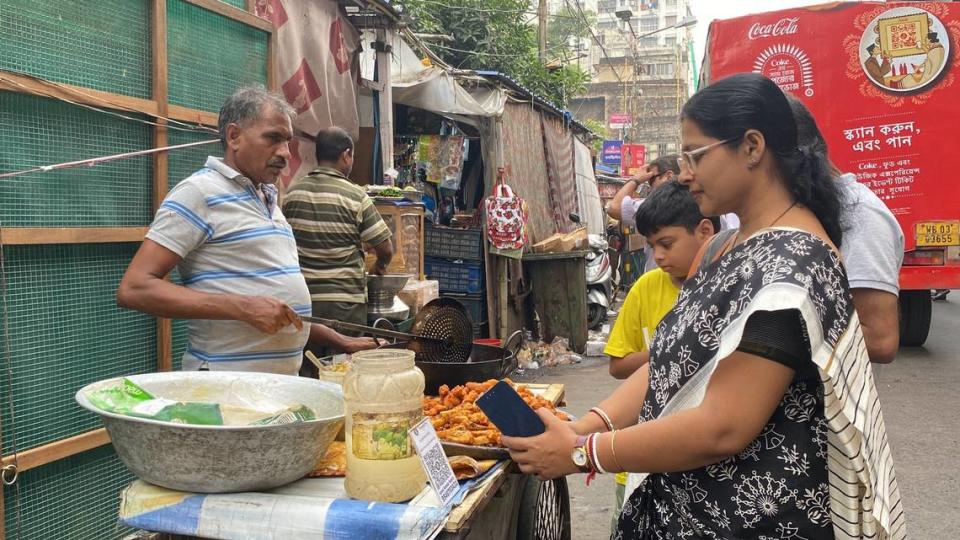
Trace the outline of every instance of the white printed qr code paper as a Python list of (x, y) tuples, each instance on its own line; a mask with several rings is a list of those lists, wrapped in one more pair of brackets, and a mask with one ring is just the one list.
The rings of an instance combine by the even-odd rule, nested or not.
[(442, 446), (434, 428), (430, 422), (430, 418), (425, 418), (411, 428), (409, 432), (421, 463), (429, 479), (430, 484), (443, 506), (449, 505), (458, 491), (459, 484), (445, 454)]

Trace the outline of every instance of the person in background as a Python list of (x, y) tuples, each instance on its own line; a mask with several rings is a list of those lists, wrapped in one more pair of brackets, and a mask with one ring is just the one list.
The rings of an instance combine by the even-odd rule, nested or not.
[[(639, 176), (628, 179), (608, 204), (606, 210), (608, 215), (624, 224), (634, 225), (637, 211), (645, 199), (635, 196), (639, 188), (645, 184), (649, 186), (650, 193), (674, 178), (679, 172), (676, 161), (677, 155), (669, 155), (657, 159), (647, 165)], [(648, 245), (643, 248), (644, 258), (644, 273), (656, 269), (656, 264), (651, 250)]]
[(647, 165), (639, 176), (628, 179), (608, 204), (607, 211), (609, 216), (626, 223), (633, 223), (638, 209), (643, 199), (634, 196), (642, 184), (649, 184), (651, 190), (655, 190), (662, 185), (675, 178), (679, 171), (676, 163), (677, 155), (669, 155), (657, 159)]
[(719, 218), (705, 218), (686, 188), (674, 180), (664, 184), (643, 202), (636, 215), (637, 232), (645, 236), (658, 267), (643, 275), (631, 288), (626, 297), (611, 331), (604, 353), (610, 357), (609, 374), (618, 379), (626, 379), (648, 361), (648, 348), (656, 327), (663, 316), (672, 309), (681, 285), (685, 281), (696, 256), (704, 243), (719, 230)]
[[(648, 165), (645, 173), (636, 178), (631, 178), (617, 193), (609, 204), (607, 211), (610, 216), (624, 223), (633, 224), (635, 219), (638, 210), (645, 199), (632, 196), (637, 190), (639, 186), (645, 183), (649, 184), (651, 192), (673, 179), (676, 179), (680, 172), (677, 155), (671, 154), (659, 158)], [(739, 220), (735, 214), (730, 213), (719, 217), (720, 230), (736, 229), (739, 225)], [(658, 267), (648, 243), (644, 248), (644, 273), (648, 272)]]
[[(899, 276), (904, 254), (904, 234), (894, 215), (880, 199), (852, 173), (843, 174), (831, 163), (832, 173), (840, 187), (843, 208), (844, 242), (840, 249), (853, 299), (871, 361), (877, 363), (889, 363), (894, 360), (899, 347)], [(798, 143), (823, 156), (828, 156), (827, 144), (812, 114), (797, 97), (787, 94), (798, 129)]]
[[(204, 167), (175, 186), (161, 204), (144, 241), (125, 272), (117, 292), (117, 305), (161, 317), (189, 319), (189, 343), (183, 357), (183, 370), (201, 369), (266, 372), (297, 375), (304, 346), (308, 341), (348, 352), (376, 347), (371, 338), (348, 338), (322, 325), (302, 323), (300, 316), (310, 314), (309, 293), (297, 259), (297, 250), (289, 224), (277, 206), (277, 189), (275, 184), (289, 159), (288, 141), (292, 138), (291, 109), (284, 99), (256, 86), (240, 89), (226, 100), (220, 112), (218, 125), (225, 158), (208, 157)], [(179, 271), (182, 285), (165, 280), (175, 266)]]
[(824, 157), (798, 145), (796, 123), (785, 95), (773, 81), (752, 72), (724, 78), (698, 91), (682, 108), (682, 181), (706, 216), (733, 212), (742, 219), (740, 229), (724, 247), (721, 256), (684, 283), (674, 309), (664, 317), (650, 349), (650, 359), (605, 400), (574, 422), (563, 422), (544, 409), (537, 411), (546, 428), (544, 434), (526, 438), (503, 437), (502, 441), (521, 471), (544, 480), (580, 472), (591, 474), (626, 471), (634, 474), (614, 538), (802, 538), (809, 540), (860, 538), (906, 539), (905, 515), (872, 371), (838, 249), (843, 243), (840, 193)]
[[(348, 178), (354, 163), (354, 144), (349, 134), (340, 127), (319, 130), (315, 138), (317, 167), (307, 175), (294, 181), (290, 186), (283, 202), (283, 209), (292, 227), (299, 255), (299, 261), (309, 289), (313, 316), (362, 325), (367, 325), (366, 274), (363, 245), (372, 245), (376, 254), (376, 261), (369, 273), (384, 275), (393, 255), (392, 233), (363, 188), (355, 184)], [(303, 374), (310, 375), (314, 373), (315, 366), (305, 361)], [(320, 350), (318, 356), (326, 356), (330, 351)]]
[[(656, 328), (663, 316), (673, 308), (681, 287), (701, 246), (719, 230), (719, 218), (704, 218), (687, 188), (672, 180), (662, 185), (645, 200), (636, 214), (637, 231), (645, 236), (659, 267), (641, 276), (631, 288), (625, 299), (610, 333), (604, 353), (610, 357), (609, 373), (616, 379), (626, 379), (649, 361), (649, 347)], [(614, 520), (616, 520), (624, 500), (627, 475), (623, 473), (616, 475), (616, 502)]]

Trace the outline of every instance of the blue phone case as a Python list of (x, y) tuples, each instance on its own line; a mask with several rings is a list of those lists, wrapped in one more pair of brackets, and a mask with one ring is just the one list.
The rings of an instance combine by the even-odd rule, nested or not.
[(540, 418), (534, 411), (520, 396), (509, 383), (500, 381), (477, 399), (476, 404), (486, 415), (493, 424), (500, 430), (502, 434), (511, 437), (529, 437), (539, 435), (545, 432), (545, 426)]

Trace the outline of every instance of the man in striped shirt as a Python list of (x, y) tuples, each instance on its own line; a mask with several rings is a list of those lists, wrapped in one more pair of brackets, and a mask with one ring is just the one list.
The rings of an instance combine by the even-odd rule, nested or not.
[(367, 324), (366, 275), (363, 244), (372, 245), (378, 258), (371, 273), (384, 274), (393, 254), (391, 232), (363, 188), (348, 180), (354, 161), (354, 144), (349, 134), (341, 128), (333, 127), (320, 131), (316, 136), (316, 156), (318, 167), (306, 176), (295, 181), (284, 198), (283, 209), (292, 227), (298, 248), (300, 263), (309, 288), (314, 316), (358, 324)]
[[(123, 276), (117, 295), (118, 305), (162, 317), (188, 319), (189, 344), (183, 358), (183, 370), (195, 370), (207, 365), (212, 370), (258, 371), (296, 375), (307, 339), (348, 352), (374, 347), (373, 340), (346, 337), (320, 325), (304, 324), (299, 316), (310, 314), (309, 293), (298, 262), (295, 242), (289, 224), (277, 207), (276, 181), (290, 156), (287, 145), (292, 136), (289, 104), (260, 87), (242, 88), (226, 101), (219, 116), (219, 130), (226, 157), (209, 157), (204, 167), (172, 188), (158, 210), (146, 238)], [(165, 280), (175, 266), (179, 270), (182, 286)]]

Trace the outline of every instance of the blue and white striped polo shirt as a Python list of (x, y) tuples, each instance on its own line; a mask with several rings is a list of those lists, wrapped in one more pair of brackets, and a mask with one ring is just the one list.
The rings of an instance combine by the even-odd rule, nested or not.
[[(146, 237), (178, 254), (182, 259), (178, 266), (182, 284), (194, 290), (209, 293), (272, 296), (286, 303), (301, 315), (311, 315), (310, 295), (299, 265), (297, 248), (291, 228), (274, 201), (268, 206), (260, 199), (252, 182), (217, 158), (209, 156), (204, 167), (174, 187), (161, 205)], [(205, 359), (213, 370), (256, 371), (296, 375), (309, 332), (309, 323), (300, 331), (291, 325), (272, 335), (264, 333), (244, 322), (228, 320), (198, 320), (188, 322), (189, 344), (183, 358), (183, 370), (197, 370)]]

